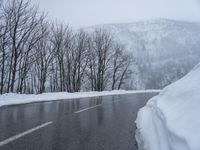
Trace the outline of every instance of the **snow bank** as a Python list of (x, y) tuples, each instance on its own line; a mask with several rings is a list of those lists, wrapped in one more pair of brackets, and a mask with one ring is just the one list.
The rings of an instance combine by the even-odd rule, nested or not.
[(139, 150), (200, 150), (200, 63), (187, 75), (178, 81), (172, 84), (167, 87), (157, 96), (153, 98), (138, 112), (138, 116), (136, 122), (137, 126), (136, 137), (137, 143), (138, 141)]
[(84, 97), (106, 96), (109, 95), (133, 94), (136, 93), (145, 93), (150, 92), (148, 93), (155, 92), (160, 92), (160, 90), (148, 90), (132, 91), (118, 90), (116, 90), (114, 91), (93, 92), (85, 92), (69, 93), (65, 92), (47, 93), (35, 95), (31, 94), (25, 95), (27, 94), (16, 94), (12, 93), (1, 95), (0, 96), (0, 107), (3, 106), (8, 105), (21, 104), (28, 103), (45, 101), (49, 101), (65, 99), (86, 98)]

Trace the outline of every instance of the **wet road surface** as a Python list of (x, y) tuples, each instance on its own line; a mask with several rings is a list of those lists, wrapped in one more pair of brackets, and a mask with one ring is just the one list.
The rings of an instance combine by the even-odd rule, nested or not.
[(0, 150), (137, 150), (135, 143), (134, 133), (136, 127), (134, 123), (138, 109), (145, 105), (148, 99), (158, 94), (156, 93), (142, 93), (140, 94), (131, 94), (114, 96), (110, 96), (87, 98), (49, 102), (37, 103), (12, 106), (7, 106), (0, 108)]

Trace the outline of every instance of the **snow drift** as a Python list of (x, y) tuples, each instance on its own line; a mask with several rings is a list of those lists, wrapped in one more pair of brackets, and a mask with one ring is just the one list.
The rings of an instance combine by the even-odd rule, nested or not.
[(115, 91), (111, 91), (93, 92), (79, 92), (73, 93), (63, 92), (45, 93), (36, 95), (34, 94), (19, 94), (11, 93), (0, 95), (0, 106), (11, 105), (21, 104), (38, 102), (47, 101), (61, 100), (70, 99), (82, 98), (93, 97), (102, 96), (115, 95), (130, 94), (141, 93), (145, 93), (160, 92), (160, 90), (145, 90), (133, 91), (117, 90), (113, 90)]
[(200, 112), (200, 63), (188, 74), (184, 77), (178, 81), (172, 84), (167, 87), (157, 96), (153, 98), (138, 112), (138, 116), (136, 122), (137, 126), (136, 137), (137, 143), (138, 141), (139, 150), (200, 150), (200, 118), (199, 120)]

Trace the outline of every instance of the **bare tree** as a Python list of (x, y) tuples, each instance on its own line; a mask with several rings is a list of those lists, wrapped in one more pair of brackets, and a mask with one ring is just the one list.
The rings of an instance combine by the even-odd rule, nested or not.
[[(32, 6), (31, 7), (30, 1), (18, 0), (12, 0), (7, 2), (3, 10), (3, 14), (7, 22), (7, 33), (9, 36), (10, 40), (9, 47), (8, 46), (10, 56), (9, 57), (9, 68), (7, 88), (7, 92), (14, 92), (14, 88), (17, 87), (16, 91), (18, 92), (22, 92), (22, 85), (24, 84), (27, 72), (29, 61), (28, 61), (31, 54), (31, 51), (35, 44), (39, 39), (38, 31), (38, 26), (43, 18), (38, 18), (38, 10)], [(15, 86), (16, 80), (18, 81), (18, 86)], [(18, 76), (17, 74), (18, 71)]]
[(44, 15), (39, 13), (37, 8), (31, 5), (30, 0), (10, 0), (3, 4), (2, 9), (0, 9), (0, 89), (0, 93), (8, 92), (29, 93), (42, 93), (46, 91), (61, 91), (76, 92), (84, 90), (102, 91), (106, 89), (120, 89), (130, 75), (131, 59), (125, 53), (125, 48), (115, 40), (109, 32), (105, 30), (99, 29), (89, 33), (83, 30), (73, 32), (70, 27), (62, 24), (55, 23), (49, 24), (46, 20)]
[[(68, 87), (67, 88), (65, 83), (67, 79), (68, 81), (68, 82), (70, 81), (69, 76), (66, 80), (66, 73), (65, 67), (66, 69), (64, 62), (65, 64), (65, 58), (66, 54), (68, 55), (67, 58), (70, 54), (70, 50), (69, 50), (71, 45), (72, 35), (72, 30), (67, 26), (65, 26), (61, 24), (59, 25), (57, 25), (53, 26), (52, 30), (53, 30), (52, 40), (51, 40), (53, 44), (53, 47), (55, 54), (57, 60), (56, 61), (58, 64), (59, 69), (60, 91), (66, 91), (68, 88), (68, 91), (70, 91), (69, 87)], [(68, 71), (70, 72), (70, 68), (67, 66), (68, 67)], [(69, 83), (66, 85), (68, 86), (71, 83)], [(68, 63), (70, 63), (69, 61)]]
[(112, 68), (112, 90), (117, 89), (121, 89), (121, 87), (126, 79), (130, 79), (132, 72), (132, 70), (130, 68), (133, 63), (133, 56), (131, 56), (131, 54), (127, 52), (124, 45), (117, 43), (114, 46), (112, 60), (113, 65)]
[[(9, 43), (8, 32), (8, 21), (2, 16), (4, 15), (1, 15), (0, 18), (1, 18), (0, 25), (0, 67), (1, 71), (0, 92), (2, 94), (4, 90), (5, 83), (6, 69), (7, 58), (8, 54), (7, 49)], [(2, 14), (2, 12), (0, 13)]]
[(50, 70), (50, 66), (53, 60), (54, 53), (53, 51), (52, 44), (50, 41), (50, 34), (48, 26), (49, 26), (49, 23), (46, 22), (46, 23), (41, 24), (40, 30), (41, 28), (41, 33), (42, 37), (38, 43), (36, 44), (35, 49), (34, 55), (35, 57), (34, 69), (36, 73), (38, 81), (37, 82), (38, 87), (37, 89), (38, 93), (42, 93), (45, 92), (46, 87), (45, 86), (47, 79), (50, 73), (49, 68)]
[(103, 91), (106, 87), (106, 82), (109, 77), (108, 68), (109, 70), (112, 54), (112, 48), (113, 38), (110, 33), (104, 30), (98, 29), (92, 34), (90, 47), (89, 62), (89, 67), (90, 73), (88, 73), (89, 77), (89, 78), (91, 81), (91, 86), (92, 90), (99, 91)]
[(122, 88), (121, 87), (124, 83), (125, 85), (125, 80), (126, 80), (130, 79), (133, 72), (131, 68), (130, 67), (132, 66), (133, 62), (133, 58), (132, 56), (127, 54), (128, 55), (124, 55), (123, 58), (123, 67), (121, 69), (121, 73), (118, 86), (118, 90)]
[(75, 47), (72, 52), (71, 54), (72, 58), (71, 68), (72, 72), (71, 76), (72, 84), (72, 90), (73, 92), (77, 92), (80, 91), (82, 82), (85, 75), (86, 68), (88, 64), (88, 37), (87, 33), (82, 30), (80, 30), (75, 36)]

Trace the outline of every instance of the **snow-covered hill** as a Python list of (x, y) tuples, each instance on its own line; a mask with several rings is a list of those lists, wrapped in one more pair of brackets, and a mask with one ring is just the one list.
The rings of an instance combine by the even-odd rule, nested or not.
[(101, 25), (87, 28), (87, 30), (94, 30), (95, 28), (99, 28), (107, 30), (113, 34), (117, 40), (121, 41), (126, 47), (134, 56), (137, 60), (138, 64), (137, 68), (138, 72), (137, 76), (133, 76), (132, 83), (133, 88), (161, 88), (175, 81), (183, 76), (190, 71), (191, 68), (199, 62), (200, 58), (200, 23), (196, 23), (163, 19), (157, 19), (153, 20), (140, 22), (121, 24), (117, 24)]
[(136, 122), (138, 130), (137, 131), (136, 137), (138, 144), (140, 150), (200, 150), (200, 141), (199, 143), (200, 135), (200, 118), (199, 120), (200, 112), (200, 91), (199, 93), (200, 85), (200, 63), (188, 74), (184, 77), (178, 81), (172, 84), (167, 87), (157, 96), (151, 99), (146, 105), (146, 106), (139, 111), (138, 116)]

